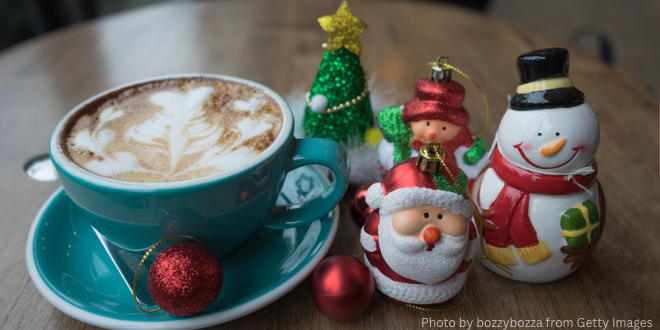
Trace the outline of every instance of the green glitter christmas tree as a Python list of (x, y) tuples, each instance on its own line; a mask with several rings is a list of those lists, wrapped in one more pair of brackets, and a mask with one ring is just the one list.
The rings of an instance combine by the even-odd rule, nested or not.
[(303, 121), (303, 125), (308, 137), (315, 137), (331, 139), (346, 145), (358, 145), (363, 142), (365, 131), (373, 125), (373, 118), (365, 74), (360, 62), (361, 51), (359, 34), (369, 26), (358, 18), (352, 15), (345, 1), (344, 1), (335, 15), (319, 18), (319, 22), (323, 29), (331, 35), (325, 47), (326, 51), (310, 90), (306, 96), (306, 104)]

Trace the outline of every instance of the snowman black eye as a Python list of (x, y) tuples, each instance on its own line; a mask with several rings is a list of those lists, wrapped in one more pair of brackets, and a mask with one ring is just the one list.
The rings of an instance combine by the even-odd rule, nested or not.
[(557, 136), (560, 136), (560, 133), (558, 132), (557, 131), (555, 135)]
[(542, 136), (542, 132), (541, 134), (540, 132), (536, 135), (541, 136)]
[(424, 218), (429, 218), (429, 213), (426, 212), (423, 214)]
[(438, 214), (437, 218), (439, 219), (443, 219), (443, 215), (442, 214)]
[(428, 120), (426, 123), (427, 126), (430, 126), (430, 122)]
[(443, 131), (447, 129), (446, 127), (443, 127)]

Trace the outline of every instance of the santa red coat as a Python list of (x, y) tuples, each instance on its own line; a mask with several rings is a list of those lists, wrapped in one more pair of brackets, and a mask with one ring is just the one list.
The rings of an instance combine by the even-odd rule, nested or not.
[(426, 305), (440, 304), (448, 300), (460, 292), (466, 280), (469, 266), (472, 259), (475, 255), (479, 245), (475, 228), (471, 220), (469, 227), (468, 245), (462, 262), (454, 273), (447, 278), (435, 284), (425, 284), (402, 276), (394, 272), (384, 260), (380, 250), (378, 227), (380, 220), (380, 213), (376, 210), (371, 213), (361, 231), (361, 242), (365, 250), (365, 263), (373, 275), (379, 290), (388, 297), (398, 302)]

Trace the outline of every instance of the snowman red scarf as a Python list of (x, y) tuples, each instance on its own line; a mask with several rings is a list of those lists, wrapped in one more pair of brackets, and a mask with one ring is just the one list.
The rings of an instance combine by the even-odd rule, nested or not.
[(597, 178), (597, 169), (595, 159), (593, 163), (594, 171), (589, 174), (581, 175), (575, 175), (569, 180), (568, 176), (556, 175), (546, 175), (526, 170), (514, 165), (505, 159), (496, 146), (493, 152), (491, 163), (492, 168), (505, 184), (500, 192), (489, 208), (484, 217), (492, 222), (498, 228), (485, 231), (484, 236), (486, 243), (496, 247), (504, 248), (512, 244), (517, 248), (531, 247), (539, 244), (536, 232), (528, 216), (530, 194), (559, 195), (566, 195), (583, 191), (583, 187), (590, 187)]

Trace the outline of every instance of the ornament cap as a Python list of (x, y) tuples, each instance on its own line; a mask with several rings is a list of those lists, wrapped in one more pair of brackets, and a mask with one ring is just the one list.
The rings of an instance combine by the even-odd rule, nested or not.
[(443, 160), (445, 156), (445, 152), (440, 141), (428, 141), (426, 145), (421, 149), (417, 158), (416, 165), (419, 167), (421, 171), (425, 171), (429, 169), (431, 174), (433, 174), (440, 171), (440, 167)]
[(451, 81), (451, 69), (447, 68), (446, 65), (449, 64), (449, 57), (439, 56), (436, 62), (432, 67), (430, 79), (431, 80), (437, 83), (441, 81), (447, 82)]

